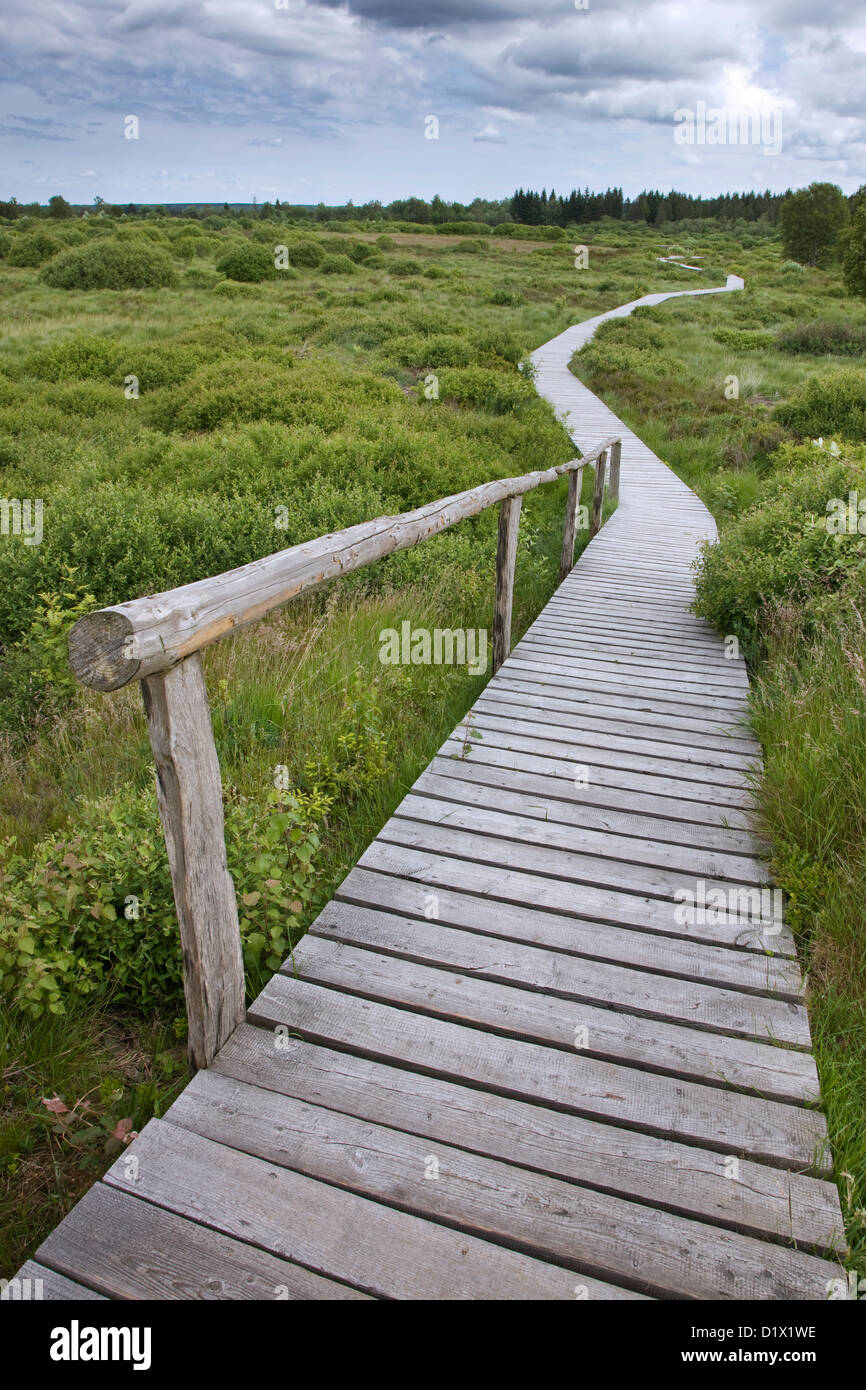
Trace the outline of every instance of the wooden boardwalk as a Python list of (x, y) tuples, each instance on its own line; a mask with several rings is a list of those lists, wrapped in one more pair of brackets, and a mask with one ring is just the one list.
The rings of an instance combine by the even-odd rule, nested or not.
[(270, 982), (209, 1068), (198, 1073), (163, 1119), (154, 1119), (20, 1272), (44, 1278), (47, 1297), (205, 1299), (826, 1299), (844, 1246), (794, 943), (774, 904), (750, 821), (749, 771), (760, 752), (744, 725), (747, 674), (709, 627), (690, 614), (693, 558), (714, 522), (694, 494), (567, 371), (570, 353), (595, 330), (597, 319), (569, 330), (535, 353), (538, 389), (563, 412), (582, 451), (613, 433), (623, 437), (621, 504), (473, 707), (478, 740), (455, 730), (282, 969)]

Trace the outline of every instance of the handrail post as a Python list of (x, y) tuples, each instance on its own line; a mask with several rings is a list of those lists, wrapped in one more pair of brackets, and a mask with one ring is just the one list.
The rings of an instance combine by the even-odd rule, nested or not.
[(167, 848), (182, 946), (184, 987), (189, 1027), (188, 1056), (192, 1070), (207, 1067), (235, 1027), (243, 1020), (245, 1008), (244, 972), (236, 897), (226, 858), (221, 778), (200, 654), (195, 653), (174, 667), (141, 680), (142, 692), (156, 766), (158, 806)]
[(607, 461), (607, 449), (599, 455), (595, 467), (595, 484), (590, 521), (589, 538), (592, 539), (598, 532), (601, 525), (604, 495), (605, 479), (605, 473)]
[(612, 446), (610, 456), (610, 468), (608, 482), (608, 496), (613, 503), (617, 505), (619, 497), (622, 439), (617, 439)]
[(560, 585), (573, 568), (577, 512), (581, 495), (584, 467), (582, 466), (570, 472), (568, 479), (568, 487), (559, 576)]
[(522, 495), (507, 497), (500, 503), (499, 516), (493, 644), (493, 675), (497, 672), (509, 654), (511, 646), (511, 637), (513, 594)]

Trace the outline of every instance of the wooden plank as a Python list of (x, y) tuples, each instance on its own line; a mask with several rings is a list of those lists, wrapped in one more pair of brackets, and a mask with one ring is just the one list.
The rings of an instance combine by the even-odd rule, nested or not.
[(11, 1281), (0, 1280), (0, 1301), (77, 1301), (103, 1301), (103, 1296), (92, 1289), (32, 1259), (25, 1262)]
[(724, 767), (745, 776), (755, 768), (755, 756), (721, 748), (704, 749), (685, 740), (676, 744), (655, 739), (651, 736), (632, 729), (622, 734), (615, 721), (598, 722), (593, 729), (582, 720), (572, 725), (554, 715), (526, 718), (511, 705), (499, 703), (494, 691), (481, 697), (473, 708), (494, 728), (507, 728), (518, 734), (569, 743), (585, 744), (590, 732), (600, 735), (597, 741), (606, 752), (617, 750), (637, 753), (646, 758), (670, 759), (680, 763), (693, 763), (713, 774)]
[[(760, 1041), (764, 1013), (772, 1013), (771, 1001), (742, 995), (739, 1016), (747, 1037), (689, 1027), (630, 1009), (635, 997), (599, 1007), (585, 1000), (592, 987), (568, 991), (568, 982), (542, 1001), (520, 978), (520, 987), (498, 983), (509, 971), (491, 964), (492, 942), (476, 939), (467, 946), (448, 940), (454, 929), (405, 924), (349, 920), (350, 908), (332, 932), (328, 916), (319, 933), (308, 935), (294, 953), (294, 967), (302, 979), (477, 1028), (504, 1037), (526, 1039), (565, 1049), (578, 1047), (582, 1055), (667, 1077), (682, 1077), (709, 1086), (726, 1086), (797, 1105), (817, 1099), (817, 1077), (813, 1058), (801, 1052)], [(783, 1002), (775, 1011), (778, 1024), (801, 1045), (809, 1045), (803, 1011)], [(558, 960), (553, 955), (541, 977), (555, 975)], [(515, 948), (501, 945), (498, 952), (509, 960), (519, 954)], [(376, 937), (383, 940), (390, 954), (379, 952)], [(459, 972), (461, 959), (476, 963)], [(525, 957), (512, 968), (517, 973)]]
[(608, 1279), (651, 1296), (714, 1297), (743, 1298), (824, 1298), (829, 1282), (841, 1274), (837, 1264), (594, 1191), (439, 1143), (433, 1149), (419, 1137), (258, 1089), (217, 1074), (207, 1074), (187, 1089), (170, 1111), (171, 1122), (218, 1143), (366, 1197), (573, 1269), (577, 1273)]
[[(621, 863), (624, 876), (651, 893), (656, 870), (685, 876), (668, 881), (676, 886), (693, 885), (695, 876), (716, 883), (759, 885), (769, 883), (764, 864), (755, 859), (733, 855), (721, 856), (681, 847), (677, 852), (659, 840), (643, 840), (559, 824), (544, 805), (524, 808), (519, 795), (513, 794), (510, 804), (506, 793), (486, 797), (473, 795), (473, 785), (462, 782), (455, 796), (453, 781), (432, 780), (426, 773), (394, 812), (401, 819), (419, 821), (571, 852), (597, 859), (612, 859)], [(616, 887), (616, 878), (606, 880)], [(664, 896), (671, 896), (665, 887)]]
[[(440, 835), (437, 849), (423, 845), (426, 837), (412, 832), (410, 822), (395, 825), (388, 840), (377, 838), (358, 861), (360, 867), (417, 878), (434, 889), (438, 884), (477, 894), (493, 903), (510, 902), (649, 933), (654, 932), (667, 939), (691, 940), (739, 951), (795, 957), (796, 952), (787, 927), (776, 935), (762, 935), (758, 925), (735, 917), (721, 924), (696, 914), (696, 920), (680, 926), (673, 916), (674, 903), (585, 884), (575, 885), (564, 865), (562, 878), (541, 875), (527, 868), (503, 868), (501, 851), (486, 852), (473, 844), (472, 858), (459, 857), (465, 845), (457, 835)], [(512, 847), (507, 847), (509, 859), (518, 858)]]
[[(561, 776), (571, 780), (622, 788), (630, 793), (648, 793), (653, 796), (690, 802), (696, 819), (704, 817), (706, 801), (730, 824), (744, 826), (748, 820), (737, 820), (731, 813), (749, 810), (753, 804), (745, 777), (722, 768), (712, 781), (701, 776), (702, 769), (671, 758), (641, 758), (623, 751), (602, 748), (588, 740), (582, 744), (520, 735), (495, 726), (483, 715), (477, 725), (481, 736), (470, 743), (466, 761), (480, 756), (480, 760)], [(462, 756), (465, 743), (455, 734), (438, 750), (440, 756)]]
[(264, 1089), (421, 1136), (428, 1142), (442, 1142), (653, 1205), (747, 1233), (795, 1244), (818, 1253), (837, 1253), (844, 1249), (838, 1195), (834, 1184), (740, 1159), (738, 1179), (725, 1176), (732, 1167), (717, 1153), (620, 1128), (485, 1091), (482, 1104), (477, 1089), (309, 1043), (289, 1035), (280, 1036), (278, 1048), (270, 1031), (242, 1024), (215, 1061), (216, 1071)]
[(663, 842), (673, 854), (680, 847), (760, 858), (767, 850), (751, 832), (631, 811), (622, 807), (603, 807), (588, 803), (586, 798), (571, 793), (570, 788), (552, 778), (536, 777), (506, 768), (496, 768), (480, 762), (436, 756), (418, 783), (429, 777), (429, 792), (443, 798), (494, 806), (507, 810), (519, 807), (522, 813), (601, 832)]
[(678, 981), (690, 979), (752, 994), (773, 995), (796, 1003), (803, 999), (803, 982), (797, 962), (790, 958), (729, 949), (684, 939), (677, 939), (578, 918), (464, 892), (441, 882), (428, 885), (423, 876), (428, 860), (424, 855), (402, 850), (402, 858), (407, 874), (418, 872), (418, 880), (355, 866), (339, 887), (335, 900), (427, 920), (434, 906), (438, 921), (466, 930), (548, 948), (569, 955), (630, 966)]
[(428, 1016), (420, 1028), (417, 1015), (404, 1008), (361, 998), (300, 979), (276, 975), (251, 1007), (249, 1021), (274, 1029), (283, 1026), (306, 1041), (345, 1050), (515, 1098), (538, 1103), (665, 1138), (822, 1177), (830, 1175), (824, 1118), (818, 1112), (715, 1087), (629, 1068), (579, 1053), (495, 1034)]
[(183, 953), (184, 985), (188, 1022), (188, 1057), (192, 1068), (207, 1066), (244, 1014), (245, 986), (236, 897), (226, 858), (221, 779), (200, 657), (195, 655), (168, 672), (143, 681), (142, 691), (156, 767), (159, 810), (166, 842)]
[[(463, 930), (432, 916), (421, 920), (343, 901), (329, 902), (310, 927), (310, 935), (453, 971), (464, 977), (483, 979), (566, 1000), (574, 1000), (649, 1019), (655, 1018), (694, 1030), (788, 1045), (772, 1049), (784, 1055), (768, 1060), (765, 1048), (750, 1049), (747, 1055), (759, 1058), (762, 1065), (803, 1078), (815, 1089), (814, 1061), (807, 1053), (790, 1051), (811, 1046), (806, 1010), (800, 1002), (754, 994), (586, 958), (512, 940), (496, 932), (478, 933)], [(711, 1048), (711, 1040), (689, 1036), (683, 1045)], [(605, 1028), (628, 1029), (628, 1020), (602, 1020)], [(802, 1087), (795, 1098), (802, 1100)]]
[[(242, 1232), (237, 1240), (141, 1199), (133, 1193), (100, 1182), (92, 1188), (41, 1246), (39, 1253), (56, 1267), (85, 1279), (107, 1297), (121, 1300), (248, 1301), (364, 1300), (367, 1296), (346, 1284), (336, 1283), (247, 1243)], [(138, 1158), (138, 1148), (127, 1150), (127, 1156)]]
[[(745, 927), (764, 937), (767, 945), (784, 942), (793, 955), (793, 942), (772, 891), (750, 883), (702, 878), (614, 859), (607, 859), (552, 845), (554, 827), (527, 818), (523, 834), (511, 833), (510, 816), (494, 823), (496, 813), (445, 802), (449, 815), (447, 823), (439, 823), (433, 818), (444, 803), (430, 802), (432, 809), (424, 820), (404, 819), (398, 812), (382, 829), (378, 840), (388, 843), (568, 882), (582, 902), (601, 901), (624, 923), (642, 915), (669, 935), (689, 935), (698, 924), (690, 919), (703, 917), (733, 938)], [(606, 900), (597, 896), (608, 892)]]
[(692, 746), (735, 751), (759, 762), (761, 755), (760, 745), (737, 728), (690, 718), (673, 721), (667, 716), (612, 703), (595, 703), (590, 697), (582, 700), (573, 692), (566, 691), (557, 695), (555, 686), (545, 687), (502, 675), (485, 688), (483, 698), (525, 711), (523, 717), (533, 719), (540, 714), (552, 719), (563, 716), (590, 730), (603, 733), (612, 722), (622, 737), (647, 737), (661, 742), (686, 743)]
[[(209, 1140), (169, 1122), (152, 1119), (130, 1148), (140, 1156), (136, 1191), (147, 1200), (327, 1276), (336, 1277), (379, 1298), (438, 1300), (574, 1300), (577, 1281), (587, 1286), (588, 1297), (631, 1298), (637, 1296), (564, 1269), (369, 1200)], [(110, 1169), (106, 1181), (126, 1191), (131, 1187), (122, 1162)]]
[(507, 657), (511, 648), (512, 606), (522, 497), (505, 498), (500, 504), (498, 523), (498, 546), (497, 550), (493, 645), (493, 674), (499, 669)]

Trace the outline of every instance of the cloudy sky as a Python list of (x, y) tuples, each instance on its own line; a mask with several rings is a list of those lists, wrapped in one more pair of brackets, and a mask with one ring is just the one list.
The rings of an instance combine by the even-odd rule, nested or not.
[[(73, 202), (248, 201), (337, 202), (439, 194), (448, 199), (508, 196), (516, 186), (623, 186), (628, 196), (649, 185), (705, 193), (748, 187), (782, 189), (818, 179), (835, 181), (848, 193), (866, 182), (866, 5), (860, 0), (25, 0), (0, 0), (0, 196), (43, 201), (57, 191)], [(763, 138), (713, 144), (676, 142), (674, 112), (701, 108), (765, 116)], [(125, 138), (129, 115), (138, 117), (138, 139)]]

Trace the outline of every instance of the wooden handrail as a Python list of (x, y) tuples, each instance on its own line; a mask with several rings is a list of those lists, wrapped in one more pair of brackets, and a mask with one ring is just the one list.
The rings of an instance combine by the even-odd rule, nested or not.
[(167, 669), (214, 642), (236, 632), (300, 595), (394, 552), (411, 547), (504, 500), (525, 494), (565, 474), (595, 462), (615, 441), (609, 440), (585, 457), (543, 471), (490, 482), (397, 516), (386, 516), (305, 542), (213, 577), (150, 596), (103, 608), (78, 620), (69, 636), (70, 661), (75, 675), (84, 685), (108, 692)]
[(200, 654), (203, 648), (250, 625), (297, 596), (392, 553), (413, 546), (500, 502), (492, 668), (496, 671), (510, 652), (513, 592), (522, 496), (569, 473), (560, 575), (562, 581), (573, 567), (576, 516), (584, 467), (595, 465), (595, 485), (589, 533), (594, 536), (601, 523), (607, 457), (611, 451), (611, 482), (618, 484), (621, 440), (609, 440), (587, 455), (550, 469), (487, 483), (397, 516), (385, 516), (289, 548), (220, 575), (155, 595), (104, 608), (77, 621), (69, 636), (70, 662), (77, 678), (89, 687), (109, 692), (139, 679), (156, 767), (159, 811), (166, 841), (181, 940), (189, 1031), (188, 1054), (192, 1070), (207, 1066), (244, 1016), (244, 974), (236, 897), (226, 858), (220, 772)]

